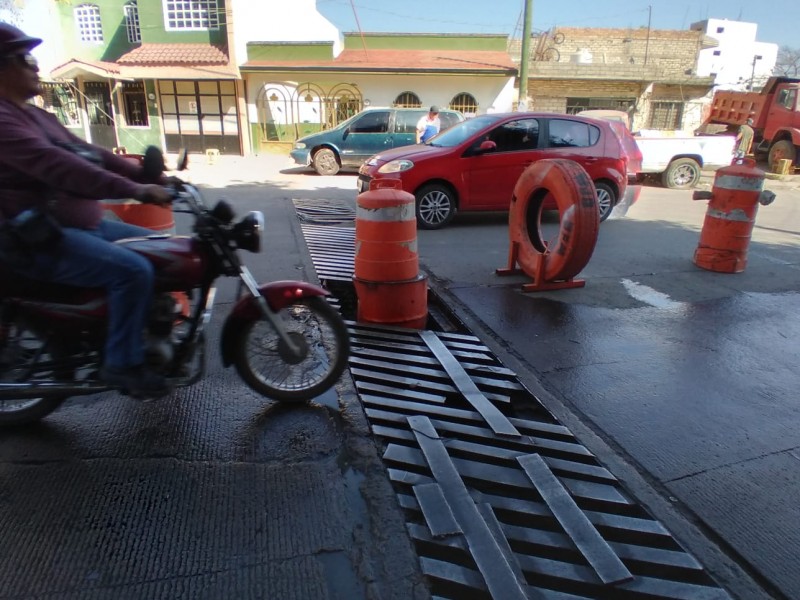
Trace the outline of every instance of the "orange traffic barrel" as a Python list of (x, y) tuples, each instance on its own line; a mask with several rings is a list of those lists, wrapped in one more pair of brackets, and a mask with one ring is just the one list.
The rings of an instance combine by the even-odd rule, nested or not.
[(374, 181), (368, 191), (358, 195), (355, 228), (355, 277), (371, 281), (397, 281), (415, 278), (419, 270), (415, 208), (415, 199), (413, 195), (401, 189), (399, 180), (387, 182), (382, 182), (379, 187), (373, 187)]
[(747, 262), (747, 254), (759, 204), (768, 205), (774, 200), (774, 193), (763, 190), (765, 173), (756, 167), (755, 160), (748, 158), (736, 159), (732, 165), (717, 170), (711, 192), (696, 192), (693, 196), (694, 200), (708, 199), (709, 203), (699, 241), (693, 260), (698, 267), (719, 273), (738, 273), (745, 270)]
[(427, 322), (427, 276), (419, 274), (415, 204), (415, 196), (402, 190), (400, 181), (371, 182), (369, 190), (357, 196), (354, 273), (353, 281), (358, 300), (357, 319), (363, 322), (377, 323), (410, 328), (424, 328)]

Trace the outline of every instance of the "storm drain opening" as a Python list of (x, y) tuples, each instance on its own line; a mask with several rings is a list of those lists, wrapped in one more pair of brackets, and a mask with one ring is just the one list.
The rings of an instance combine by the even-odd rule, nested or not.
[[(355, 304), (352, 287), (354, 229), (347, 219), (347, 206), (295, 201), (301, 224), (319, 279), (337, 296), (350, 329), (352, 350), (350, 372), (406, 521), (407, 529), (435, 599), (490, 598), (505, 600), (517, 598), (580, 599), (706, 599), (729, 598), (694, 557), (622, 487), (619, 481), (522, 384), (480, 340), (457, 323), (441, 327), (439, 319), (429, 319), (430, 328), (420, 331), (356, 323), (346, 307)], [(441, 315), (448, 316), (447, 308), (439, 305)], [(321, 213), (330, 225), (319, 224)]]

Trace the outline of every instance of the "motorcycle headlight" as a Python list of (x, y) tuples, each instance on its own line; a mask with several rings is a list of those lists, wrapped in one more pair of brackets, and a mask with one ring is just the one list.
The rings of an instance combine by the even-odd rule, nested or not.
[(391, 161), (385, 164), (378, 169), (378, 173), (384, 174), (401, 172), (406, 171), (414, 167), (414, 163), (409, 160), (402, 159), (398, 160)]
[(302, 142), (295, 142), (294, 147), (296, 149), (304, 149), (306, 148), (306, 144)]
[(246, 250), (255, 253), (261, 252), (261, 236), (264, 226), (264, 217), (262, 212), (258, 211), (252, 211), (233, 226), (231, 232), (231, 238), (239, 249)]

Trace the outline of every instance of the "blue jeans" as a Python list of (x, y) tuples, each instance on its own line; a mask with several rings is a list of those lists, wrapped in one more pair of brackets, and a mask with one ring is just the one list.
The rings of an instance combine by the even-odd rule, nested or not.
[(108, 331), (106, 341), (104, 366), (123, 369), (144, 363), (144, 341), (143, 337), (147, 314), (151, 302), (154, 280), (153, 266), (146, 258), (130, 250), (110, 242), (125, 238), (152, 235), (153, 231), (127, 223), (103, 220), (95, 231), (63, 227), (63, 238), (55, 252), (38, 254), (33, 264), (25, 270), (25, 275), (31, 278), (83, 287), (101, 287), (106, 289), (108, 301)]

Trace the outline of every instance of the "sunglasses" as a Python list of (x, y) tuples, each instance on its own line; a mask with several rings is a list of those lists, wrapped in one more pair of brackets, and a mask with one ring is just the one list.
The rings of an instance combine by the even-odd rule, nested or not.
[(22, 54), (13, 54), (3, 57), (3, 60), (29, 69), (38, 69), (38, 61), (31, 53), (24, 53)]

